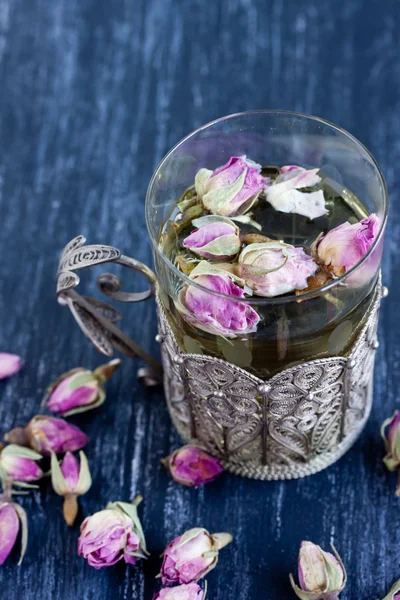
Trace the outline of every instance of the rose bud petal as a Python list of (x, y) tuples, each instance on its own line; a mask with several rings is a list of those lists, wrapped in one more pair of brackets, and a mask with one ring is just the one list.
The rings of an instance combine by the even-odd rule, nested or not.
[(20, 506), (13, 502), (4, 499), (0, 499), (0, 565), (3, 564), (11, 552), (16, 542), (20, 528), (21, 530), (21, 552), (19, 561), (19, 565), (21, 564), (25, 553), (27, 542), (27, 520), (25, 511)]
[(38, 415), (31, 420), (26, 428), (16, 428), (7, 433), (4, 437), (6, 441), (11, 442), (30, 447), (40, 453), (46, 455), (50, 455), (52, 451), (58, 454), (64, 453), (68, 450), (72, 452), (80, 449), (88, 443), (89, 439), (85, 433), (81, 431), (78, 427), (69, 423), (63, 419)]
[(231, 157), (227, 163), (213, 171), (206, 169), (201, 169), (195, 176), (195, 188), (199, 198), (203, 201), (205, 208), (214, 214), (225, 216), (232, 216), (241, 215), (248, 211), (257, 199), (260, 192), (268, 186), (269, 181), (260, 174), (261, 166), (243, 156), (238, 157)]
[(400, 600), (400, 579), (393, 584), (393, 585), (389, 592), (382, 600)]
[(302, 248), (278, 242), (249, 244), (241, 253), (239, 259), (239, 271), (247, 286), (253, 290), (257, 296), (274, 297), (296, 290), (301, 290), (307, 288), (307, 279), (317, 271), (318, 267), (313, 258), (307, 255)]
[(175, 587), (163, 588), (153, 597), (153, 600), (205, 600), (206, 595), (202, 588), (196, 583), (190, 583), (181, 585)]
[(190, 278), (205, 289), (194, 286), (188, 286), (182, 290), (176, 302), (176, 307), (187, 322), (206, 332), (232, 339), (238, 335), (244, 335), (256, 331), (260, 318), (256, 311), (245, 302), (240, 302), (219, 296), (211, 292), (217, 292), (239, 298), (244, 298), (244, 291), (234, 283), (235, 276), (228, 272), (217, 268), (205, 261), (201, 261), (191, 273)]
[(4, 481), (8, 480), (17, 484), (22, 483), (26, 484), (30, 482), (37, 481), (43, 477), (43, 471), (35, 462), (42, 459), (41, 455), (27, 448), (19, 446), (15, 444), (11, 444), (2, 448), (0, 455), (0, 478)]
[(66, 416), (87, 411), (95, 408), (99, 406), (105, 401), (106, 395), (104, 388), (104, 384), (112, 375), (121, 362), (118, 358), (106, 364), (99, 367), (93, 372), (83, 368), (77, 368), (65, 373), (55, 382), (48, 388), (49, 399), (47, 403), (48, 408), (53, 412)]
[(137, 506), (142, 499), (138, 496), (132, 504), (121, 502), (109, 503), (105, 509), (85, 519), (81, 526), (81, 532), (78, 542), (78, 555), (83, 555), (90, 565), (97, 569), (115, 564), (122, 559), (128, 564), (135, 564), (137, 559), (146, 558), (146, 544), (140, 521), (137, 514)]
[(82, 450), (80, 453), (80, 465), (76, 458), (71, 452), (67, 452), (60, 465), (54, 452), (52, 452), (51, 459), (51, 476), (53, 489), (59, 495), (64, 497), (64, 503), (63, 510), (65, 521), (71, 527), (75, 521), (77, 515), (78, 509), (77, 497), (84, 494), (90, 489), (92, 481), (88, 463), (86, 456)]
[(300, 588), (296, 585), (291, 574), (290, 577), (291, 584), (297, 596), (302, 600), (317, 600), (327, 598), (333, 599), (338, 597), (338, 595), (344, 588), (346, 584), (347, 578), (346, 572), (343, 564), (333, 545), (332, 546), (335, 556), (328, 552), (324, 552), (319, 546), (307, 541), (303, 541), (300, 548), (298, 563), (298, 573)]
[(203, 577), (217, 565), (219, 549), (220, 550), (232, 541), (232, 536), (227, 533), (222, 533), (210, 535), (204, 528), (195, 528), (188, 531), (181, 536), (172, 541), (167, 547), (165, 551), (160, 574), (163, 585), (176, 583), (185, 584), (196, 581)]
[(187, 445), (175, 451), (168, 457), (161, 462), (168, 468), (172, 477), (176, 482), (188, 487), (196, 487), (211, 482), (224, 471), (223, 467), (219, 460), (209, 455), (201, 449), (194, 446)]
[(192, 221), (192, 225), (196, 228), (190, 235), (183, 240), (183, 245), (197, 255), (206, 258), (211, 259), (228, 260), (233, 258), (237, 255), (241, 248), (241, 243), (239, 235), (240, 231), (238, 227), (229, 219), (224, 217), (209, 215)]
[[(332, 270), (333, 274), (338, 276), (349, 271), (352, 268), (367, 254), (374, 242), (379, 232), (380, 220), (375, 214), (371, 214), (369, 217), (357, 223), (353, 224), (346, 222), (331, 230), (324, 236), (320, 237), (314, 244), (313, 251), (318, 261)], [(373, 260), (369, 260), (357, 271), (347, 278), (347, 283), (353, 287), (357, 287), (366, 283), (376, 273), (378, 256)]]
[(0, 352), (0, 380), (8, 377), (15, 374), (20, 370), (22, 365), (20, 357), (14, 354)]
[(279, 176), (266, 192), (267, 201), (278, 211), (286, 213), (294, 213), (302, 215), (312, 219), (322, 216), (328, 212), (325, 206), (324, 194), (322, 190), (311, 192), (302, 192), (298, 189), (313, 187), (321, 181), (321, 177), (317, 175), (318, 169), (307, 170), (301, 167), (294, 165), (289, 165), (281, 168)]

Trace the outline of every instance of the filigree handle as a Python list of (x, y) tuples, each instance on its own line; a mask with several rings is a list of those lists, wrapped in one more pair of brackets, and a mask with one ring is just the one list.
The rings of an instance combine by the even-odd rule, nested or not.
[(82, 331), (103, 355), (112, 356), (115, 349), (130, 357), (138, 357), (145, 361), (150, 368), (139, 369), (140, 379), (147, 386), (157, 384), (162, 379), (162, 366), (156, 359), (145, 351), (141, 347), (115, 325), (121, 318), (120, 313), (113, 307), (107, 304), (89, 297), (79, 295), (75, 289), (80, 282), (79, 275), (75, 272), (81, 269), (104, 263), (117, 263), (142, 274), (146, 278), (150, 285), (149, 289), (143, 292), (130, 293), (121, 291), (121, 280), (116, 276), (109, 273), (104, 273), (97, 278), (98, 287), (104, 294), (113, 299), (124, 302), (138, 302), (146, 300), (154, 295), (156, 286), (156, 277), (152, 270), (142, 263), (132, 258), (122, 255), (119, 250), (111, 246), (99, 245), (85, 245), (86, 239), (82, 236), (78, 236), (66, 245), (61, 256), (58, 269), (57, 286), (57, 295), (59, 304), (68, 306)]

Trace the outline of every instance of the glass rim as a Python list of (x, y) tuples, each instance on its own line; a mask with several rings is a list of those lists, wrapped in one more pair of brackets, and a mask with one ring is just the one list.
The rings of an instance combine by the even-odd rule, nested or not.
[(197, 134), (213, 126), (234, 118), (263, 114), (293, 116), (320, 123), (340, 133), (353, 142), (369, 156), (377, 172), (383, 190), (384, 212), (379, 231), (370, 249), (352, 268), (343, 275), (314, 290), (297, 295), (293, 292), (289, 295), (272, 297), (252, 296), (241, 298), (234, 297), (235, 301), (253, 305), (274, 305), (302, 301), (320, 296), (332, 289), (346, 282), (347, 278), (365, 263), (377, 247), (384, 233), (388, 217), (389, 203), (387, 184), (378, 163), (370, 151), (357, 138), (341, 127), (323, 118), (299, 112), (275, 109), (258, 109), (230, 114), (211, 121), (194, 130), (181, 139), (167, 152), (158, 165), (153, 174), (147, 189), (145, 204), (146, 225), (154, 250), (178, 278), (188, 285), (194, 286), (213, 295), (232, 300), (232, 296), (212, 290), (191, 279), (176, 267), (163, 252), (151, 231), (149, 209), (152, 189), (164, 164), (175, 152), (181, 146)]

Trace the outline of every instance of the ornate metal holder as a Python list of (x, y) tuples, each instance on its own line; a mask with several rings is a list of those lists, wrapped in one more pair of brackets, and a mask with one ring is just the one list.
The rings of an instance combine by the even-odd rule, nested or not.
[[(377, 330), (380, 301), (388, 293), (379, 280), (367, 320), (348, 355), (315, 360), (287, 369), (265, 381), (226, 361), (204, 355), (183, 353), (178, 345), (157, 292), (157, 308), (162, 359), (164, 370), (164, 387), (170, 414), (176, 428), (184, 440), (198, 444), (222, 460), (225, 468), (237, 474), (258, 479), (288, 479), (302, 477), (322, 470), (340, 458), (352, 445), (363, 428), (371, 410), (374, 360), (378, 345)], [(141, 375), (147, 385), (155, 383), (161, 376), (161, 365), (115, 326), (120, 314), (113, 308), (96, 300), (79, 296), (74, 289), (80, 282), (75, 270), (106, 262), (116, 262), (142, 273), (150, 283), (150, 290), (137, 294), (128, 294), (120, 291), (120, 280), (113, 275), (107, 274), (98, 277), (99, 288), (108, 296), (124, 302), (135, 302), (147, 299), (157, 290), (156, 278), (153, 272), (140, 262), (122, 255), (117, 249), (107, 246), (83, 246), (85, 239), (79, 236), (67, 245), (60, 260), (57, 291), (59, 302), (68, 305), (82, 330), (102, 353), (111, 356), (114, 347), (128, 355), (141, 357), (150, 367)]]

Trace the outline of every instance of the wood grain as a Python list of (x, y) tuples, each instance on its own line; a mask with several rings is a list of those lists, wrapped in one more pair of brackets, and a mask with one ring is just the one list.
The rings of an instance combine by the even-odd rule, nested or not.
[[(392, 204), (383, 269), (391, 293), (383, 307), (375, 383), (375, 404), (368, 425), (353, 449), (339, 463), (317, 476), (294, 482), (256, 482), (227, 475), (202, 490), (187, 490), (172, 483), (158, 461), (179, 443), (168, 417), (161, 391), (144, 392), (135, 380), (136, 367), (127, 359), (108, 387), (108, 403), (99, 410), (77, 420), (92, 438), (87, 451), (92, 466), (94, 486), (82, 500), (81, 517), (101, 508), (108, 500), (128, 500), (140, 491), (145, 499), (140, 510), (152, 557), (136, 569), (122, 565), (96, 572), (76, 555), (78, 528), (67, 530), (62, 519), (61, 502), (47, 487), (20, 501), (29, 513), (30, 539), (25, 563), (17, 569), (14, 555), (0, 570), (0, 598), (32, 600), (150, 600), (158, 586), (155, 579), (164, 545), (187, 528), (198, 525), (234, 533), (234, 543), (224, 551), (217, 569), (208, 577), (211, 600), (279, 600), (293, 597), (286, 575), (295, 569), (299, 541), (308, 538), (326, 547), (333, 540), (349, 570), (349, 584), (342, 598), (372, 600), (382, 596), (400, 573), (400, 504), (393, 494), (395, 478), (384, 471), (378, 425), (398, 404), (400, 349), (399, 341), (400, 263), (398, 247), (400, 232), (399, 185), (400, 140), (400, 15), (397, 1), (281, 0), (186, 0), (0, 0), (0, 349), (21, 354), (26, 365), (19, 375), (0, 384), (0, 431), (25, 423), (37, 412), (45, 386), (63, 371), (81, 364), (92, 368), (102, 361), (55, 300), (55, 274), (59, 251), (69, 239), (82, 232), (90, 242), (109, 243), (150, 265), (151, 253), (144, 222), (144, 194), (153, 170), (165, 152), (187, 132), (217, 116), (251, 108), (283, 108), (316, 114), (343, 126), (364, 142), (380, 162), (390, 189)], [(156, 353), (154, 308), (146, 303), (125, 309), (125, 327), (147, 349)], [(86, 278), (87, 291), (94, 290), (94, 272)], [(139, 290), (142, 282), (135, 278), (131, 285)]]

